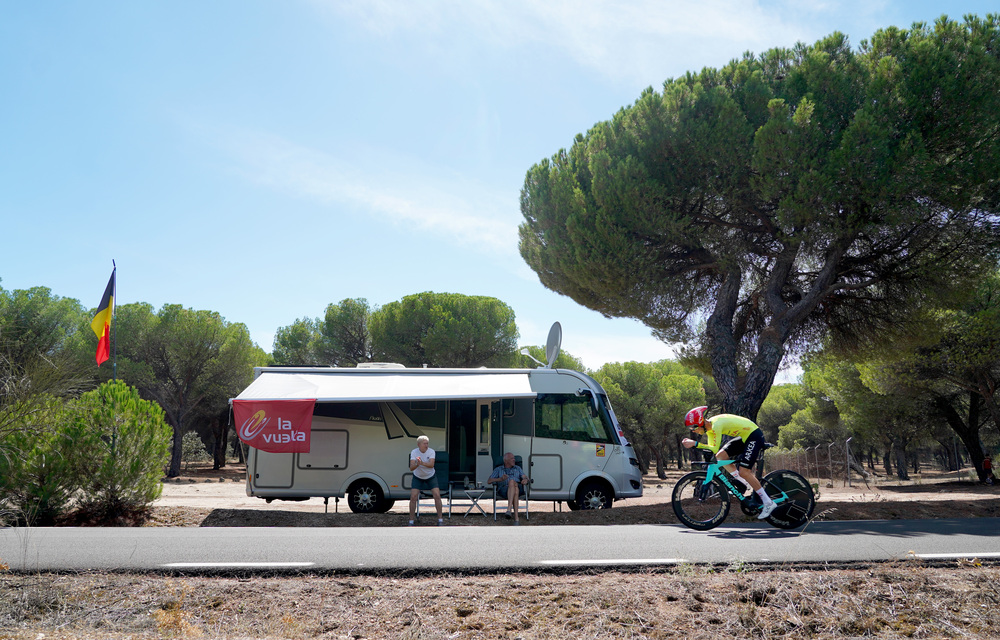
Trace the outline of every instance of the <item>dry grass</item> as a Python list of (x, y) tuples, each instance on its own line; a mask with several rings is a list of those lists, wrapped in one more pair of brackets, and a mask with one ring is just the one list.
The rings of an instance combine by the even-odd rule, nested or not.
[(687, 638), (996, 638), (1000, 623), (1000, 568), (969, 563), (945, 569), (904, 562), (861, 570), (766, 571), (740, 566), (718, 569), (684, 566), (669, 571), (630, 573), (464, 575), (444, 574), (426, 577), (319, 576), (248, 578), (97, 574), (0, 576), (0, 637), (7, 638), (414, 638)]
[[(375, 575), (309, 574), (199, 577), (150, 574), (11, 574), (0, 564), (0, 639), (105, 638), (407, 638), (411, 639), (624, 638), (1000, 638), (1000, 566), (969, 561), (938, 566), (911, 560), (851, 568), (756, 567), (744, 564), (715, 567), (684, 565), (665, 570), (495, 574), (456, 573)], [(1000, 516), (1000, 502), (995, 489), (947, 481), (855, 491), (825, 491), (816, 507), (828, 519), (915, 518)], [(151, 526), (401, 526), (406, 516), (398, 512), (374, 516), (312, 513), (287, 509), (205, 509), (179, 506), (154, 508)], [(530, 525), (675, 522), (668, 501), (615, 507), (603, 512), (552, 512), (549, 505), (533, 510)], [(492, 518), (456, 518), (455, 526), (494, 526)]]

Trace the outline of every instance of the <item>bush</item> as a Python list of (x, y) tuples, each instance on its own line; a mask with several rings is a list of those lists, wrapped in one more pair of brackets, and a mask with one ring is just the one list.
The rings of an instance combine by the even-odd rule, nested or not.
[(182, 459), (185, 464), (185, 470), (191, 462), (204, 462), (212, 459), (204, 443), (199, 435), (193, 431), (189, 431), (183, 435), (182, 444)]
[(0, 523), (7, 522), (46, 526), (52, 524), (68, 510), (74, 494), (81, 484), (81, 475), (75, 463), (77, 445), (65, 428), (68, 415), (64, 402), (52, 397), (40, 398), (33, 410), (18, 418), (19, 424), (6, 431), (0, 445)]
[(137, 390), (120, 381), (103, 383), (98, 389), (84, 394), (76, 404), (71, 430), (78, 444), (74, 458), (85, 479), (79, 504), (78, 518), (85, 522), (108, 524), (132, 524), (143, 519), (150, 505), (161, 493), (163, 470), (169, 459), (172, 435), (172, 430), (165, 420), (163, 411), (157, 403), (141, 399)]
[(161, 491), (160, 479), (169, 455), (172, 433), (158, 404), (140, 399), (136, 390), (120, 382), (109, 382), (73, 401), (46, 398), (31, 412), (22, 417), (23, 424), (6, 432), (0, 445), (0, 519), (31, 525), (52, 525), (63, 517), (77, 499), (78, 519), (88, 523), (127, 524), (141, 520)]

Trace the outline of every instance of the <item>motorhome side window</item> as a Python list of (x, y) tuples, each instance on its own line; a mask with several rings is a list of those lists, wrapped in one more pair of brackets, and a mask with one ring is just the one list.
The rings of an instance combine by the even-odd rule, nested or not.
[(574, 394), (540, 394), (536, 401), (536, 437), (604, 443), (613, 443), (610, 431), (600, 415), (594, 417), (592, 399), (587, 396), (578, 396)]

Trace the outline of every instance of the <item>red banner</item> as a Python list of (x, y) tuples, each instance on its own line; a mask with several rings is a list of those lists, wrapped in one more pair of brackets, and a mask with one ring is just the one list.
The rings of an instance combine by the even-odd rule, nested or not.
[(311, 426), (315, 400), (289, 400), (271, 401), (233, 400), (234, 417), (238, 435), (241, 441), (259, 450), (274, 453), (308, 453), (310, 449)]

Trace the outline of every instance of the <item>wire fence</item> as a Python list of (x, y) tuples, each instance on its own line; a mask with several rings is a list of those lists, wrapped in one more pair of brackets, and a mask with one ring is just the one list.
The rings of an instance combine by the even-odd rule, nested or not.
[[(790, 469), (810, 480), (814, 479), (820, 484), (842, 483), (844, 487), (852, 483), (850, 443), (846, 441), (835, 442), (821, 444), (814, 447), (785, 450), (769, 449), (764, 456), (764, 465), (767, 471), (778, 469)], [(861, 477), (855, 471), (854, 477)]]
[[(853, 482), (865, 482), (864, 475), (872, 470), (867, 469), (863, 461), (858, 459), (851, 448), (852, 437), (846, 440), (836, 441), (805, 448), (798, 447), (791, 450), (770, 449), (765, 452), (763, 463), (765, 473), (777, 469), (790, 469), (821, 485), (831, 486), (853, 486)], [(955, 466), (960, 477), (963, 472), (960, 456)]]

